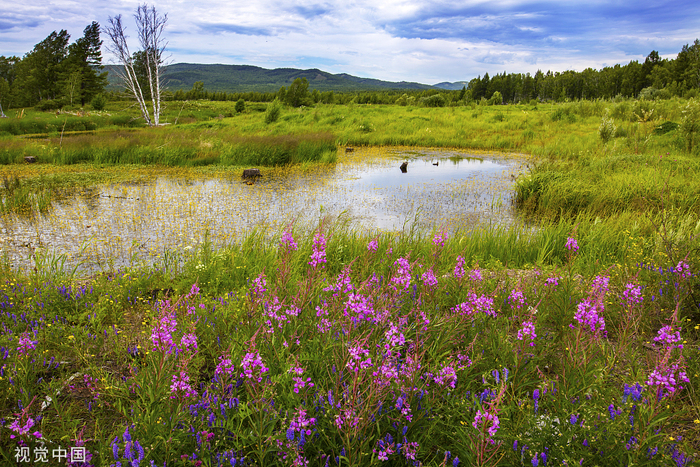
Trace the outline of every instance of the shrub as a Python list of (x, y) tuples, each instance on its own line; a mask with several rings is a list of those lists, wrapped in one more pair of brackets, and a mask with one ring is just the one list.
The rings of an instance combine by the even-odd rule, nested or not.
[(687, 152), (692, 152), (697, 144), (698, 136), (700, 133), (700, 103), (696, 100), (690, 100), (687, 104), (682, 112), (683, 116), (680, 126), (680, 131), (685, 140)]
[(445, 97), (441, 94), (436, 94), (431, 96), (422, 98), (421, 101), (426, 107), (444, 107), (446, 103)]
[(61, 102), (56, 100), (46, 99), (47, 100), (43, 100), (38, 104), (34, 107), (38, 110), (44, 111), (55, 110), (59, 109), (63, 106)]
[(105, 109), (106, 104), (107, 100), (105, 96), (102, 94), (98, 94), (92, 99), (91, 104), (94, 110), (100, 111)]
[(599, 135), (604, 144), (613, 138), (616, 132), (616, 126), (612, 118), (610, 118), (607, 113), (602, 119), (601, 123), (598, 130)]
[(281, 109), (282, 105), (277, 97), (275, 100), (268, 105), (265, 114), (265, 123), (269, 124), (275, 122), (279, 119), (281, 113)]
[(235, 105), (235, 111), (238, 113), (242, 113), (245, 109), (245, 102), (242, 98), (238, 100)]
[(503, 103), (503, 99), (502, 95), (499, 91), (495, 91), (492, 96), (489, 100), (489, 105), (500, 105)]

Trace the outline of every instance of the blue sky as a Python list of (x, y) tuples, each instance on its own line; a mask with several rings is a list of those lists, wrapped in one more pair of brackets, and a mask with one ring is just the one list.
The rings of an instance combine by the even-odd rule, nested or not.
[[(674, 58), (683, 45), (700, 37), (700, 2), (683, 0), (674, 2), (618, 1), (525, 1), (509, 0), (473, 1), (446, 1), (348, 0), (344, 1), (216, 0), (196, 2), (181, 0), (152, 3), (160, 13), (168, 13), (168, 25), (165, 33), (171, 62), (243, 64), (265, 67), (319, 68), (325, 71), (393, 81), (412, 81), (430, 84), (446, 81), (465, 81), (485, 73), (581, 70), (590, 67), (597, 69), (632, 60), (642, 61), (654, 49), (664, 58)], [(84, 28), (94, 20), (106, 26), (108, 17), (122, 14), (132, 50), (137, 48), (133, 14), (139, 2), (127, 0), (96, 1), (42, 0), (0, 3), (0, 55), (24, 55), (54, 30), (67, 29), (74, 40), (81, 36)], [(111, 58), (104, 51), (106, 64)]]

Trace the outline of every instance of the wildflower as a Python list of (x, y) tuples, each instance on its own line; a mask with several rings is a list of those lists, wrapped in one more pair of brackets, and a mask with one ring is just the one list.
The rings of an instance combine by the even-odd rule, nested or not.
[[(19, 418), (13, 421), (9, 426), (10, 430), (11, 430), (20, 435), (24, 435), (28, 434), (30, 429), (35, 425), (35, 421), (32, 417), (28, 416), (23, 426), (20, 424), (20, 420)], [(37, 438), (42, 438), (42, 433), (36, 431), (31, 434)], [(15, 435), (11, 434), (9, 438), (14, 439)]]
[(361, 369), (365, 369), (373, 366), (371, 358), (368, 358), (363, 361), (362, 358), (369, 355), (369, 350), (359, 345), (357, 346), (349, 348), (350, 358), (346, 364), (346, 366), (352, 371), (357, 373)]
[(266, 287), (266, 280), (262, 272), (254, 281), (255, 286), (252, 291), (253, 298), (262, 298), (267, 290)]
[(296, 251), (298, 250), (298, 246), (293, 237), (291, 232), (287, 231), (285, 231), (281, 237), (280, 246), (283, 246), (292, 251)]
[(679, 332), (677, 330), (674, 334), (674, 330), (672, 326), (664, 326), (658, 331), (657, 336), (653, 339), (655, 342), (659, 342), (666, 348), (677, 348), (682, 349), (684, 345), (676, 343), (683, 342)]
[(512, 307), (519, 309), (525, 304), (525, 298), (523, 293), (519, 290), (511, 290), (508, 300)]
[(240, 375), (241, 378), (247, 378), (247, 380), (256, 380), (259, 384), (262, 380), (262, 374), (267, 372), (270, 370), (265, 367), (263, 362), (259, 354), (256, 352), (254, 353), (246, 353), (241, 364), (243, 371)]
[(175, 399), (178, 397), (178, 393), (184, 393), (184, 397), (193, 397), (197, 395), (196, 391), (192, 388), (189, 382), (189, 377), (185, 371), (180, 371), (179, 375), (173, 375), (172, 379), (172, 383), (170, 387), (171, 393), (171, 398)]
[(444, 246), (444, 242), (447, 240), (448, 236), (447, 232), (443, 230), (435, 235), (433, 239), (433, 244), (437, 246), (443, 247)]
[(430, 288), (434, 288), (438, 283), (438, 281), (432, 269), (432, 268), (427, 271), (423, 273), (421, 277), (425, 285)]
[(368, 243), (368, 251), (372, 252), (376, 252), (378, 249), (378, 242), (375, 238)]
[(343, 270), (338, 276), (335, 284), (330, 286), (323, 289), (324, 291), (328, 291), (337, 292), (333, 295), (338, 297), (338, 292), (347, 293), (351, 292), (354, 288), (351, 282), (350, 273), (350, 267), (348, 266), (343, 269)]
[(522, 328), (518, 330), (517, 338), (522, 341), (530, 339), (529, 346), (534, 346), (534, 340), (537, 336), (535, 333), (535, 327), (533, 321), (526, 321), (522, 323)]
[(483, 433), (486, 429), (490, 438), (486, 440), (493, 444), (493, 440), (492, 438), (496, 433), (499, 427), (499, 421), (498, 416), (487, 411), (483, 412), (479, 409), (476, 415), (472, 424), (473, 427)]
[(192, 333), (182, 335), (181, 342), (182, 350), (185, 351), (189, 350), (194, 351), (198, 350), (197, 341), (197, 335)]
[(454, 276), (459, 279), (463, 278), (465, 274), (464, 263), (465, 265), (465, 258), (461, 256), (457, 256), (457, 262), (454, 271)]
[(540, 396), (540, 392), (539, 389), (535, 389), (533, 392), (534, 408), (535, 413), (537, 413), (538, 409)]
[(224, 358), (224, 356), (219, 356), (220, 361), (215, 370), (215, 376), (217, 377), (223, 375), (231, 376), (235, 370), (235, 366), (230, 358)]
[(481, 272), (481, 270), (477, 268), (473, 269), (470, 273), (469, 280), (473, 281), (474, 282), (479, 282), (483, 280)]
[(311, 260), (308, 264), (315, 268), (320, 264), (327, 262), (326, 257), (326, 240), (322, 233), (318, 232), (314, 237), (313, 243), (314, 243)]
[(634, 386), (630, 386), (625, 384), (624, 388), (622, 402), (626, 403), (628, 397), (631, 396), (634, 401), (638, 401), (641, 399), (641, 395), (643, 388), (638, 382)]
[(559, 285), (558, 280), (559, 279), (557, 276), (554, 276), (550, 277), (545, 280), (545, 284), (548, 286), (557, 286)]
[(17, 350), (19, 355), (28, 355), (30, 351), (35, 350), (36, 345), (38, 341), (33, 341), (29, 338), (29, 334), (27, 332), (23, 332), (19, 340)]
[(446, 366), (441, 369), (439, 374), (433, 377), (434, 381), (439, 385), (442, 386), (446, 385), (453, 389), (455, 388), (457, 380), (457, 376), (453, 367), (451, 366)]
[(576, 240), (574, 238), (570, 237), (568, 237), (565, 246), (566, 248), (574, 253), (578, 252), (579, 247)]
[(680, 261), (676, 267), (675, 272), (679, 274), (682, 278), (687, 278), (691, 276), (690, 270), (689, 269), (689, 265), (683, 261)]
[(602, 333), (605, 333), (605, 322), (603, 317), (599, 315), (599, 311), (602, 311), (602, 305), (597, 302), (593, 302), (588, 298), (578, 304), (577, 311), (574, 316), (575, 320), (581, 325), (587, 327), (589, 331), (597, 337)]
[(659, 392), (660, 397), (664, 395), (662, 390), (666, 390), (666, 395), (673, 394), (678, 390), (682, 390), (684, 387), (678, 384), (680, 382), (689, 382), (685, 369), (680, 367), (677, 363), (665, 368), (657, 366), (650, 375), (646, 383), (649, 386), (658, 386), (660, 393)]
[(628, 283), (623, 293), (623, 297), (625, 300), (627, 307), (631, 307), (638, 304), (642, 302), (643, 299), (641, 291), (641, 286), (632, 283)]
[(407, 290), (410, 284), (411, 278), (411, 266), (407, 258), (400, 258), (395, 261), (394, 265), (398, 265), (398, 270), (396, 274), (391, 279), (391, 287), (396, 291), (400, 290), (396, 287), (400, 285), (402, 290)]
[(384, 346), (385, 350), (389, 350), (394, 347), (402, 345), (405, 343), (405, 336), (401, 332), (397, 326), (391, 321), (389, 328), (385, 333), (385, 338), (388, 342)]
[(165, 351), (168, 355), (172, 352), (175, 346), (173, 342), (172, 333), (176, 330), (177, 322), (175, 315), (175, 313), (168, 313), (164, 312), (155, 326), (152, 331), (151, 338), (153, 345), (153, 351)]

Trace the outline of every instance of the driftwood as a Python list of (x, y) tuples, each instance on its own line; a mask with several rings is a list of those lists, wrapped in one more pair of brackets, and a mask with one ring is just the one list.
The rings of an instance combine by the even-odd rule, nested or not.
[(401, 172), (403, 173), (407, 173), (407, 170), (408, 162), (403, 162), (400, 167)]
[(262, 175), (259, 169), (255, 168), (251, 169), (245, 169), (243, 172), (242, 178), (246, 179), (251, 178), (257, 178), (262, 177)]

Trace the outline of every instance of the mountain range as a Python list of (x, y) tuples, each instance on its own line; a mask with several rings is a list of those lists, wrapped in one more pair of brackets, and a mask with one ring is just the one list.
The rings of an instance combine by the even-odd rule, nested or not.
[[(289, 86), (296, 78), (306, 78), (309, 83), (309, 90), (317, 89), (321, 92), (327, 91), (342, 92), (388, 90), (426, 90), (430, 89), (459, 90), (469, 83), (462, 81), (452, 83), (446, 82), (430, 85), (413, 82), (392, 82), (366, 78), (362, 78), (347, 74), (333, 74), (317, 69), (302, 69), (287, 68), (267, 69), (255, 66), (245, 65), (199, 64), (178, 63), (166, 66), (163, 75), (164, 81), (168, 90), (172, 91), (192, 89), (195, 82), (203, 82), (205, 90), (219, 92), (276, 92), (283, 86)], [(115, 72), (117, 65), (108, 65), (104, 67), (108, 74), (108, 90), (116, 90), (120, 88), (119, 80)]]

